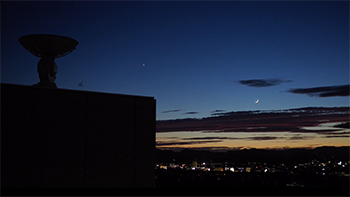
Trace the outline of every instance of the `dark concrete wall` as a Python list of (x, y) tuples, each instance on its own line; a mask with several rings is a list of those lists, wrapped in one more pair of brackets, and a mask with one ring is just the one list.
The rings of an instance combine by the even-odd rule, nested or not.
[(2, 170), (1, 177), (2, 187), (154, 187), (155, 143), (155, 109), (156, 103), (153, 97), (146, 97), (57, 89), (49, 89), (31, 86), (1, 84), (1, 128)]

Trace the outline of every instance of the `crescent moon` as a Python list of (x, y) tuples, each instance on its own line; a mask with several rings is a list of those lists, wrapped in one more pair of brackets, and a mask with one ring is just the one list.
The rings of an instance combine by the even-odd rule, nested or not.
[(259, 99), (258, 99), (255, 101), (256, 105), (259, 101)]

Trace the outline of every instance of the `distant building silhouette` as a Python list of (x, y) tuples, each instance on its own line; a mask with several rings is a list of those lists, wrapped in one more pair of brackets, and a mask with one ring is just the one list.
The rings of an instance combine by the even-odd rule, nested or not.
[(1, 112), (2, 172), (1, 178), (2, 187), (120, 187), (155, 187), (154, 177), (155, 153), (155, 101), (153, 97), (145, 97), (60, 89), (44, 88), (37, 86), (29, 86), (5, 84), (1, 84)]

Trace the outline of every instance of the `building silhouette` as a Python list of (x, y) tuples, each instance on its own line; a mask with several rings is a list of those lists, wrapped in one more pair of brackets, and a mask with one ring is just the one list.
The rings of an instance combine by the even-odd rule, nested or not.
[(155, 153), (155, 110), (156, 102), (153, 97), (146, 97), (70, 90), (8, 84), (1, 84), (1, 158), (2, 166), (1, 183), (3, 188), (73, 187), (77, 188), (89, 187), (94, 188), (107, 187), (111, 188), (130, 187), (155, 187), (154, 175)]

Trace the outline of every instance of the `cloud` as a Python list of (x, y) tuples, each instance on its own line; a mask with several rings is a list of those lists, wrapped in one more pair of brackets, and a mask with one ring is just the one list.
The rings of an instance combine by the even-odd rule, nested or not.
[(306, 140), (314, 138), (315, 137), (309, 136), (303, 136), (299, 135), (295, 135), (286, 139), (289, 140)]
[(228, 137), (193, 137), (191, 138), (182, 138), (182, 140), (222, 140), (226, 139), (235, 140), (241, 139), (243, 138)]
[(211, 111), (211, 113), (215, 113), (224, 112), (227, 110), (213, 110), (215, 111)]
[(220, 142), (222, 141), (214, 140), (204, 140), (202, 141), (181, 141), (165, 142), (161, 142), (163, 141), (159, 142), (157, 140), (156, 145), (157, 147), (162, 146), (167, 146), (178, 145), (182, 145), (199, 144), (207, 143), (216, 142)]
[(265, 140), (271, 140), (282, 139), (279, 137), (274, 137), (266, 136), (263, 136), (259, 137), (249, 137), (245, 139), (250, 140), (254, 140), (258, 141)]
[(175, 110), (169, 110), (161, 112), (163, 113), (169, 113), (182, 111), (178, 109)]
[(319, 87), (307, 88), (303, 88), (291, 89), (286, 92), (288, 92), (298, 94), (307, 94), (308, 96), (317, 97), (324, 97), (343, 96), (349, 96), (350, 94), (350, 85), (340, 85), (338, 86), (327, 86)]
[(213, 116), (222, 115), (224, 111), (225, 112), (227, 110), (213, 110), (215, 111), (211, 111), (211, 116)]
[(243, 132), (247, 133), (264, 132), (279, 132), (302, 133), (315, 133), (319, 134), (326, 133), (337, 133), (342, 129), (307, 129), (304, 127), (316, 127), (326, 123), (334, 123), (349, 122), (350, 107), (310, 107), (308, 108), (302, 108), (283, 110), (273, 110), (251, 111), (225, 112), (218, 116), (212, 116), (199, 119), (187, 119), (161, 120), (156, 122), (156, 132), (179, 132), (183, 131), (218, 132)]
[(331, 132), (327, 132), (319, 133), (317, 134), (326, 135), (331, 135), (344, 136), (348, 134), (350, 134), (350, 133), (349, 129), (348, 131), (336, 130), (331, 130)]
[(333, 127), (337, 128), (345, 128), (350, 129), (350, 122), (346, 122), (344, 123), (338, 124)]
[(244, 80), (240, 80), (239, 83), (243, 85), (246, 85), (252, 87), (267, 87), (279, 85), (279, 84), (288, 82), (292, 82), (292, 80), (283, 80), (276, 78), (272, 78), (274, 79), (258, 79)]
[(341, 136), (337, 135), (328, 135), (330, 136), (325, 136), (325, 138), (350, 138), (350, 135), (345, 135)]
[(189, 115), (198, 114), (198, 112), (187, 112), (183, 113), (183, 115)]
[[(269, 140), (285, 139), (286, 140), (303, 140), (312, 138), (314, 137), (306, 136), (302, 136), (299, 134), (298, 134), (291, 137), (283, 137), (267, 136), (263, 136), (245, 137), (238, 138), (236, 137), (199, 137), (185, 138), (181, 138), (181, 140), (250, 140), (256, 141)], [(220, 141), (216, 141), (218, 142)]]
[(258, 140), (256, 141), (265, 140), (270, 140), (279, 139), (280, 137), (261, 136), (257, 137), (245, 137), (241, 138), (233, 137), (202, 137), (186, 138), (182, 138), (182, 140)]
[[(229, 151), (242, 150), (243, 148), (247, 148), (248, 147), (239, 146), (235, 147), (217, 146), (203, 146), (199, 147), (186, 147), (186, 149), (194, 150), (205, 151), (225, 152)], [(175, 152), (179, 152), (183, 150), (185, 148), (183, 147), (179, 147), (174, 146), (170, 147), (156, 147), (163, 150), (171, 150)]]

